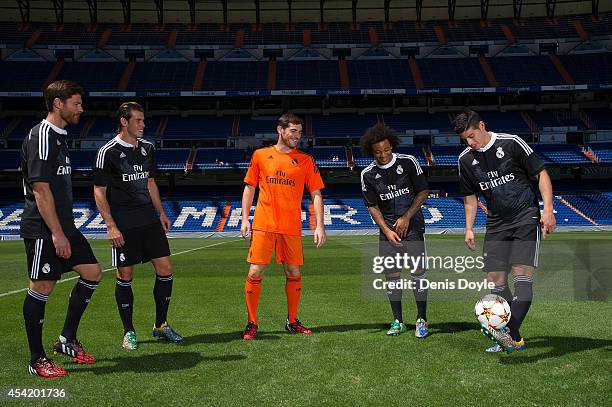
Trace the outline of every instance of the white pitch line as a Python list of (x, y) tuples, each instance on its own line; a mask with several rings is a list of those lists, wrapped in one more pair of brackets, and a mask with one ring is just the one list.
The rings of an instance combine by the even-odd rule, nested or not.
[[(229, 241), (224, 241), (192, 249), (186, 250), (179, 252), (171, 254), (170, 256), (174, 256), (191, 252), (220, 245), (240, 240), (227, 240)], [(0, 293), (0, 298), (3, 297), (27, 291), (30, 288), (24, 288), (20, 289), (2, 293)], [(57, 282), (58, 284), (73, 280), (74, 280), (80, 277), (79, 275), (60, 280)], [(117, 268), (113, 267), (102, 270), (104, 272), (114, 270)]]

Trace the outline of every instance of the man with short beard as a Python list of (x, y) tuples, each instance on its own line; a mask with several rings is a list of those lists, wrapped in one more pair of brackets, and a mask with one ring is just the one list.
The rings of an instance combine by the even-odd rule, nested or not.
[[(318, 248), (324, 244), (326, 239), (323, 223), (323, 199), (320, 190), (325, 187), (313, 157), (296, 149), (302, 134), (302, 121), (297, 115), (285, 114), (279, 118), (277, 126), (278, 140), (274, 146), (259, 149), (254, 152), (248, 171), (244, 180), (246, 184), (242, 199), (242, 218), (241, 233), (244, 238), (252, 234), (247, 260), (250, 266), (245, 285), (245, 291), (248, 315), (248, 323), (242, 335), (243, 340), (253, 340), (256, 336), (258, 327), (257, 308), (264, 271), (274, 251), (277, 264), (283, 264), (286, 277), (285, 291), (287, 298), (288, 314), (285, 327), (287, 332), (308, 335), (313, 333), (297, 319), (298, 306), (302, 287), (300, 268), (303, 264), (301, 207), (304, 185), (311, 194), (317, 226), (314, 231), (314, 242)], [(252, 229), (249, 219), (250, 208), (253, 202), (256, 187), (260, 188)]]
[(29, 276), (29, 287), (23, 306), (23, 312), (31, 357), (28, 373), (48, 378), (66, 376), (67, 372), (46, 356), (42, 343), (42, 328), (46, 302), (56, 283), (63, 273), (74, 270), (80, 277), (71, 292), (64, 326), (59, 338), (53, 347), (53, 352), (69, 356), (77, 363), (94, 364), (94, 358), (86, 353), (77, 338), (77, 329), (81, 318), (101, 278), (101, 268), (88, 242), (74, 224), (70, 158), (64, 137), (68, 133), (63, 129), (69, 124), (77, 124), (83, 111), (82, 104), (83, 88), (71, 81), (62, 80), (51, 83), (43, 92), (48, 113), (46, 118), (32, 128), (22, 145), (21, 160), (25, 205), (20, 226), (20, 233), (25, 245)]

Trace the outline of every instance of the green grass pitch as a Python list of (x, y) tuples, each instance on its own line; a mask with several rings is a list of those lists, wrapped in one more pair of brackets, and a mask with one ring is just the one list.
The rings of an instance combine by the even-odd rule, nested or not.
[[(6, 395), (11, 388), (65, 388), (67, 405), (128, 405), (394, 405), (532, 405), (581, 406), (612, 405), (612, 307), (609, 302), (556, 299), (552, 296), (535, 300), (522, 331), (527, 341), (528, 351), (510, 355), (486, 354), (482, 350), (491, 343), (478, 330), (472, 308), (479, 295), (458, 300), (431, 301), (428, 311), (432, 335), (425, 340), (415, 339), (413, 331), (399, 337), (385, 336), (390, 316), (389, 303), (365, 298), (362, 292), (362, 245), (376, 245), (376, 236), (348, 237), (333, 236), (322, 249), (314, 249), (311, 236), (304, 239), (306, 265), (303, 269), (303, 289), (299, 318), (315, 332), (311, 338), (284, 333), (286, 310), (283, 273), (278, 265), (270, 266), (264, 278), (260, 306), (260, 335), (256, 341), (244, 342), (239, 338), (246, 321), (244, 294), (246, 242), (241, 239), (171, 239), (175, 276), (169, 323), (186, 338), (182, 346), (156, 342), (150, 332), (154, 317), (153, 270), (150, 265), (138, 266), (134, 279), (135, 310), (134, 319), (140, 348), (130, 354), (121, 348), (122, 330), (114, 298), (114, 271), (107, 271), (80, 325), (79, 336), (88, 352), (97, 357), (94, 366), (75, 365), (59, 355), (55, 358), (71, 373), (67, 378), (49, 380), (27, 375), (28, 351), (21, 310), (25, 292), (14, 292), (28, 285), (22, 241), (0, 241), (0, 307), (3, 313), (0, 370), (0, 405), (20, 404)], [(74, 284), (74, 279), (57, 285), (46, 306), (44, 341), (48, 349), (61, 330), (69, 293)], [(558, 233), (544, 243), (585, 238), (612, 239), (611, 234)], [(110, 253), (106, 240), (95, 240), (91, 242), (104, 269), (110, 269)], [(413, 329), (414, 305), (412, 293), (406, 293), (404, 316)], [(462, 236), (432, 236), (429, 241), (454, 240), (462, 248)]]

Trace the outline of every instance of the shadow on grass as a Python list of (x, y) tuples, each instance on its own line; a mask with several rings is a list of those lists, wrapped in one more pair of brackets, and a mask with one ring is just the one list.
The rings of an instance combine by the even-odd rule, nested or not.
[[(433, 323), (429, 325), (430, 335), (443, 334), (451, 334), (468, 331), (479, 331), (480, 327), (478, 323), (466, 322), (441, 322), (439, 323)], [(409, 328), (415, 328), (412, 324)]]
[[(357, 331), (370, 331), (367, 333), (375, 333), (386, 332), (389, 327), (387, 323), (356, 323), (354, 324), (345, 324), (317, 326), (311, 328), (314, 334), (339, 333)], [(186, 346), (196, 344), (207, 344), (226, 343), (234, 341), (242, 341), (241, 337), (242, 331), (233, 331), (235, 332), (213, 333), (207, 333), (186, 337), (180, 346)], [(441, 334), (456, 333), (470, 330), (479, 331), (479, 325), (475, 323), (459, 322), (443, 322), (430, 325), (430, 335)], [(280, 340), (282, 335), (287, 335), (286, 330), (278, 330), (272, 331), (260, 330), (257, 334), (257, 341), (264, 340)], [(143, 341), (139, 341), (139, 344), (145, 345), (158, 342), (155, 338)], [(408, 329), (414, 331), (414, 325), (407, 325)]]
[[(388, 329), (388, 324), (382, 323), (370, 323), (368, 324), (352, 324), (316, 326), (310, 327), (310, 328), (314, 334), (323, 334), (337, 332), (335, 333), (358, 331), (370, 331), (370, 333), (375, 333), (385, 331)], [(284, 330), (270, 332), (273, 334), (278, 334), (287, 335), (287, 332)]]
[[(196, 352), (175, 352), (171, 353), (163, 353), (152, 355), (145, 355), (135, 356), (129, 355), (112, 358), (103, 358), (97, 360), (98, 365), (93, 365), (78, 367), (69, 370), (81, 372), (90, 371), (97, 375), (112, 374), (129, 372), (142, 373), (152, 373), (176, 371), (192, 368), (203, 362), (218, 362), (216, 361), (229, 362), (238, 361), (246, 358), (246, 356), (238, 355), (204, 356)], [(108, 366), (99, 366), (101, 364), (112, 363)]]
[[(517, 352), (500, 359), (500, 363), (505, 364), (514, 364), (533, 363), (545, 359), (558, 357), (573, 353), (581, 352), (591, 350), (607, 348), (608, 352), (612, 350), (612, 340), (581, 337), (549, 336), (539, 336), (526, 339), (527, 351)], [(544, 350), (550, 348), (547, 352), (541, 353)]]
[[(188, 345), (204, 343), (205, 344), (226, 343), (234, 341), (242, 341), (242, 331), (233, 331), (235, 332), (215, 333), (206, 333), (193, 336), (185, 337), (183, 341), (183, 345)], [(276, 340), (281, 339), (277, 336), (265, 331), (259, 331), (257, 335), (257, 340)], [(146, 342), (155, 342), (153, 339)]]

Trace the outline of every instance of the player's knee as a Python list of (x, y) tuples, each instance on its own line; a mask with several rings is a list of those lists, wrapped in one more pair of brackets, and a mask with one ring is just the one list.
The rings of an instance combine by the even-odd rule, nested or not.
[(56, 283), (56, 281), (48, 280), (37, 280), (35, 281), (31, 280), (30, 283), (30, 289), (38, 293), (48, 296), (53, 290)]
[(256, 277), (257, 278), (262, 277), (265, 270), (265, 265), (251, 264), (249, 268), (248, 276), (252, 277)]
[(504, 272), (490, 272), (488, 273), (487, 274), (487, 281), (493, 283), (497, 286), (505, 285), (507, 282), (507, 274)]
[(385, 273), (385, 277), (387, 281), (389, 280), (393, 280), (397, 279), (401, 277), (401, 273), (399, 272), (388, 272), (390, 273)]
[(99, 264), (96, 264), (92, 272), (92, 275), (91, 280), (93, 281), (100, 282), (102, 279), (103, 275), (102, 270)]
[(131, 280), (132, 278), (133, 270), (130, 268), (118, 268), (117, 271), (117, 278), (121, 279), (122, 280)]
[(102, 278), (102, 270), (99, 264), (92, 264), (86, 266), (79, 270), (79, 274), (82, 278), (87, 280), (92, 281), (100, 282)]
[(533, 266), (515, 264), (515, 265), (512, 266), (512, 274), (515, 275), (524, 275), (529, 276), (533, 275), (534, 270)]
[(162, 276), (168, 276), (173, 274), (173, 270), (172, 266), (168, 261), (167, 264), (163, 264), (156, 267), (155, 270), (157, 275)]
[(299, 266), (286, 266), (285, 268), (285, 272), (287, 277), (293, 277), (293, 278), (297, 277), (301, 277), (301, 271)]

